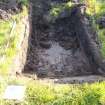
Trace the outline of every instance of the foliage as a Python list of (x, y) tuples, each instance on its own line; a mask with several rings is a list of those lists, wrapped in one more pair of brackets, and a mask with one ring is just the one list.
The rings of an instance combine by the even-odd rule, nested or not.
[(53, 6), (52, 7), (50, 11), (50, 15), (55, 16), (53, 17), (58, 17), (59, 14), (66, 9), (70, 9), (73, 5), (71, 1), (68, 1), (70, 2), (59, 4), (57, 4)]
[(101, 45), (101, 52), (104, 58), (105, 58), (105, 29), (99, 29), (98, 27), (98, 33)]
[(98, 23), (97, 25), (96, 22), (99, 18), (105, 14), (105, 1), (103, 0), (85, 0), (85, 2), (87, 6), (86, 12), (90, 17), (92, 20), (93, 27), (95, 28), (98, 33), (98, 37), (101, 43), (101, 52), (104, 58), (105, 56), (105, 29), (99, 29)]
[[(13, 17), (9, 20), (5, 21), (0, 20), (0, 74), (4, 74), (8, 73), (9, 67), (11, 65), (13, 57), (15, 56), (18, 49), (17, 50), (18, 45), (17, 47), (18, 44), (19, 36), (21, 33), (20, 33), (23, 28), (22, 29), (23, 24), (22, 21), (20, 21), (23, 17), (27, 16), (27, 9), (24, 7), (23, 11), (21, 13), (11, 16)], [(14, 25), (14, 29), (13, 27)]]
[(105, 1), (101, 2), (103, 1), (97, 0), (86, 0), (85, 2), (87, 7), (86, 12), (92, 16), (97, 15), (95, 16), (99, 16), (105, 13), (104, 10), (105, 12)]
[(28, 4), (28, 0), (19, 0), (17, 1), (23, 3), (21, 4), (27, 6)]
[[(16, 84), (20, 85), (21, 84), (26, 86), (26, 93), (24, 102), (23, 102), (19, 105), (105, 105), (105, 82), (100, 82), (102, 83), (97, 82), (92, 84), (88, 84), (86, 83), (81, 85), (77, 84), (72, 85), (70, 84), (59, 84), (45, 83), (37, 80), (37, 81), (30, 80), (18, 79), (18, 80), (15, 78), (11, 80), (11, 78), (6, 78), (0, 82), (0, 95), (3, 94), (3, 93), (5, 89), (8, 84)], [(14, 101), (5, 101), (0, 98), (2, 103), (2, 105), (10, 105), (10, 103), (14, 103)]]

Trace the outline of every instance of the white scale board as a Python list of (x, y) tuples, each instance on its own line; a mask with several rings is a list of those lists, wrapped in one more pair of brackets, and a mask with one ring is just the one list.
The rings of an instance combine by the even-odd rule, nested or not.
[(15, 100), (22, 101), (24, 99), (25, 95), (25, 88), (26, 90), (25, 86), (21, 86), (11, 85), (9, 87), (8, 85), (4, 93), (3, 98), (4, 99), (11, 100)]

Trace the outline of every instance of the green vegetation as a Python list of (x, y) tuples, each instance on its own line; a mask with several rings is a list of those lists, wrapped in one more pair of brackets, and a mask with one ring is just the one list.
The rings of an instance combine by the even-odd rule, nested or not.
[(15, 37), (17, 36), (11, 33), (12, 24), (10, 24), (14, 22), (10, 21), (5, 21), (7, 22), (2, 21), (1, 23), (0, 21), (0, 48), (1, 46), (0, 51), (0, 58), (4, 60), (0, 62), (0, 71), (1, 73), (1, 69), (6, 70), (2, 72), (5, 72), (7, 70), (8, 66), (10, 63), (10, 59), (8, 58), (10, 58), (15, 54), (16, 42), (16, 38)]
[[(3, 94), (4, 90), (8, 84), (12, 84), (25, 85), (26, 87), (26, 93), (24, 101), (20, 104), (18, 105), (105, 105), (105, 82), (103, 82), (99, 83), (99, 82), (91, 84), (86, 84), (86, 83), (81, 85), (77, 84), (72, 85), (66, 84), (59, 84), (43, 83), (40, 81), (31, 81), (19, 79), (18, 81), (15, 79), (10, 80), (12, 79), (7, 78), (7, 79), (0, 81), (0, 93)], [(0, 104), (3, 105), (10, 105), (10, 103), (15, 103), (12, 101), (5, 101), (0, 98), (2, 103)]]
[(98, 29), (98, 32), (101, 44), (102, 48), (101, 47), (101, 52), (104, 58), (105, 58), (105, 29)]
[(105, 4), (104, 6), (105, 2), (105, 1), (101, 2), (100, 0), (86, 0), (87, 10), (86, 10), (88, 14), (92, 16), (96, 15), (97, 16), (103, 15), (103, 14), (105, 10)]
[(52, 18), (57, 17), (58, 17), (60, 13), (66, 9), (70, 9), (73, 5), (73, 3), (69, 1), (70, 2), (59, 4), (61, 5), (57, 4), (53, 6), (52, 7), (50, 11), (50, 15), (55, 16)]
[(17, 1), (22, 3), (22, 5), (27, 6), (28, 4), (28, 0), (17, 0)]
[(11, 19), (10, 19), (6, 21), (0, 20), (0, 74), (4, 74), (8, 73), (8, 69), (12, 62), (13, 58), (16, 54), (16, 53), (18, 50), (18, 41), (20, 36), (18, 35), (20, 35), (22, 31), (19, 31), (23, 29), (24, 32), (24, 28), (22, 27), (23, 25), (22, 21), (19, 21), (23, 19), (23, 17), (27, 16), (27, 10), (25, 6), (23, 8), (23, 11), (20, 13), (12, 16)]

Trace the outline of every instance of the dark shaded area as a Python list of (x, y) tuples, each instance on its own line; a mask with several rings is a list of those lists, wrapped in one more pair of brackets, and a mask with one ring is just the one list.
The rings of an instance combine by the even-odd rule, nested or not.
[(100, 29), (101, 29), (105, 28), (105, 16), (103, 16), (97, 20), (97, 24), (98, 24)]
[(7, 20), (11, 18), (11, 14), (15, 14), (19, 13), (23, 10), (23, 6), (22, 2), (17, 2), (17, 0), (7, 0), (5, 1), (1, 0), (0, 3), (0, 19)]
[[(75, 31), (77, 34), (78, 39), (80, 43), (80, 45), (82, 49), (87, 57), (93, 73), (96, 74), (103, 74), (104, 76), (105, 68), (105, 67), (103, 63), (103, 59), (101, 55), (100, 51), (96, 43), (92, 37), (91, 35), (93, 34), (94, 35), (93, 33), (89, 32), (85, 23), (85, 16), (82, 15), (80, 9), (79, 10), (78, 5), (75, 9), (78, 11), (74, 14), (74, 19), (77, 24), (75, 26)], [(81, 26), (81, 28), (77, 28), (80, 26)], [(76, 17), (78, 18), (75, 18)]]
[(98, 48), (96, 37), (96, 33), (92, 29), (88, 20), (81, 12), (81, 8), (79, 8), (85, 5), (77, 5), (60, 13), (58, 17), (54, 19), (50, 16), (50, 12), (52, 7), (52, 4), (56, 3), (61, 4), (67, 1), (58, 0), (60, 1), (58, 3), (57, 0), (47, 0), (49, 1), (41, 0), (31, 0), (30, 3), (30, 18), (29, 16), (30, 22), (30, 30), (29, 45), (26, 64), (24, 68), (24, 72), (36, 73), (39, 77), (64, 77), (78, 75), (86, 75), (104, 73), (104, 67), (102, 62), (102, 58), (100, 52)]
[(5, 15), (4, 11), (8, 13), (13, 14), (21, 12), (23, 9), (23, 5), (21, 1), (13, 0), (1, 0), (0, 3), (0, 16), (2, 16), (3, 12)]

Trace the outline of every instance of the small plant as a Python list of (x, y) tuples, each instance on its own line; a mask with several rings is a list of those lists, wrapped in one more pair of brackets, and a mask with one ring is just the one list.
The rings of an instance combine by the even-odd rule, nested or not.
[(50, 11), (50, 15), (55, 16), (53, 17), (58, 17), (60, 13), (66, 9), (70, 9), (73, 5), (72, 2), (68, 1), (70, 2), (60, 4), (54, 5)]

